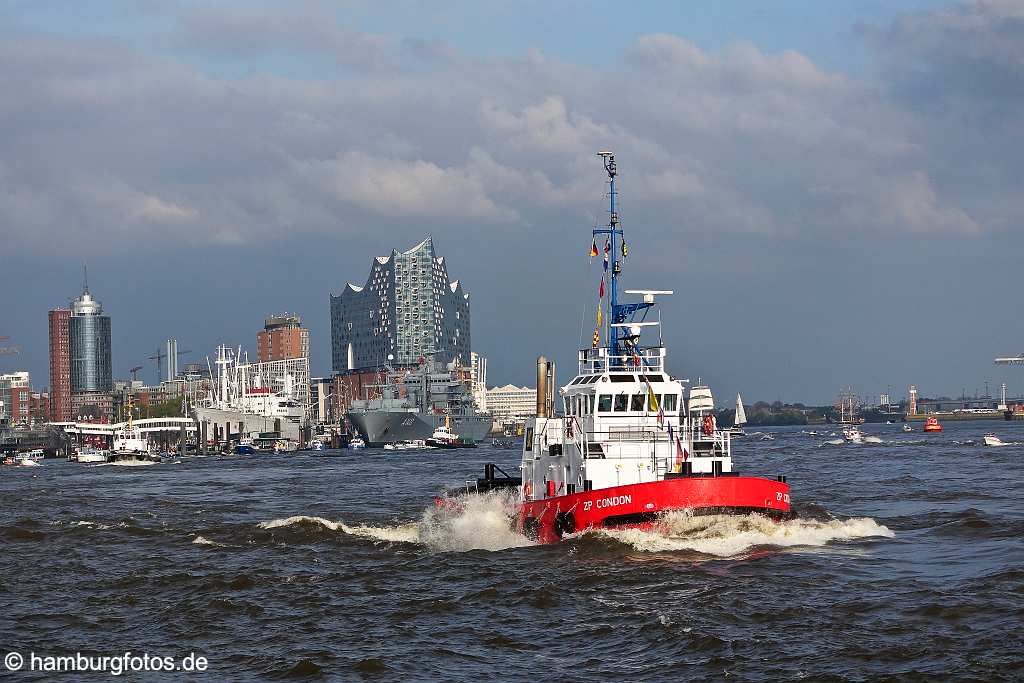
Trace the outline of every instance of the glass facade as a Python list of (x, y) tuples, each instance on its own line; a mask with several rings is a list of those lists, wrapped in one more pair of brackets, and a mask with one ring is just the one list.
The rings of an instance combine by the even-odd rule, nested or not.
[(113, 388), (111, 358), (111, 317), (96, 313), (72, 314), (69, 322), (71, 389), (73, 393), (90, 392), (111, 392)]
[(470, 361), (470, 323), (469, 296), (456, 281), (450, 281), (444, 259), (435, 255), (432, 239), (428, 238), (410, 250), (375, 259), (365, 286), (347, 285), (341, 295), (331, 297), (332, 346), (332, 364), (334, 371), (380, 367), (387, 363), (402, 365), (416, 363), (420, 357), (449, 362), (455, 360), (468, 367)]

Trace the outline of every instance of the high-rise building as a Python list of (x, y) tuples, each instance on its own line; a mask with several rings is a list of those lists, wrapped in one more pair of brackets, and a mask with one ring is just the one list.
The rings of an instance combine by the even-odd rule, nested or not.
[(470, 317), (469, 296), (456, 281), (450, 281), (444, 258), (436, 255), (430, 237), (406, 252), (393, 251), (389, 257), (376, 257), (363, 287), (348, 283), (340, 295), (331, 297), (332, 368), (336, 372), (380, 367), (387, 363), (398, 365), (414, 364), (421, 358), (431, 358), (443, 362), (457, 361), (463, 365), (470, 363)]
[(72, 302), (69, 325), (71, 390), (73, 394), (86, 393), (110, 393), (113, 388), (111, 353), (111, 321), (109, 316), (103, 315), (101, 303), (93, 298), (86, 287), (80, 297)]
[(257, 334), (257, 344), (259, 359), (263, 362), (309, 357), (309, 331), (301, 326), (301, 320), (299, 316), (286, 314), (268, 317), (265, 321), (265, 328)]
[(71, 309), (58, 308), (49, 311), (49, 366), (50, 374), (49, 419), (53, 422), (66, 422), (72, 419), (71, 401), (70, 338), (69, 326), (71, 315)]

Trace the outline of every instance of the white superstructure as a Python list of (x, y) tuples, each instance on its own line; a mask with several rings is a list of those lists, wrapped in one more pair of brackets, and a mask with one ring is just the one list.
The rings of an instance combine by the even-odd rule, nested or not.
[(222, 344), (218, 349), (215, 378), (207, 397), (199, 403), (196, 410), (197, 419), (217, 424), (242, 423), (242, 432), (270, 432), (279, 421), (282, 435), (292, 439), (297, 438), (299, 426), (306, 414), (309, 388), (308, 358), (301, 358), (255, 363), (246, 363), (240, 348), (236, 351)]

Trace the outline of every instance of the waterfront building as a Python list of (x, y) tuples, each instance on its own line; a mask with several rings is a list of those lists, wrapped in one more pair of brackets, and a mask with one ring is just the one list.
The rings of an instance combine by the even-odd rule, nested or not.
[(111, 321), (109, 316), (104, 315), (101, 303), (93, 298), (86, 287), (82, 294), (72, 303), (69, 324), (70, 358), (70, 381), (72, 394), (87, 393), (111, 393), (113, 386), (111, 356)]
[(394, 366), (413, 366), (423, 359), (430, 358), (446, 364), (454, 361), (461, 365), (469, 364), (471, 347), (469, 297), (457, 280), (450, 281), (444, 257), (436, 257), (432, 239), (428, 238), (405, 252), (392, 251), (391, 256), (375, 258), (365, 284), (361, 286), (348, 283), (339, 296), (331, 296), (332, 367), (335, 373), (364, 369), (380, 368), (387, 364)]
[(112, 392), (80, 392), (72, 394), (70, 403), (72, 416), (70, 421), (86, 421), (95, 420), (105, 422), (113, 422), (115, 414)]
[(471, 371), (470, 378), (472, 389), (472, 395), (478, 411), (483, 412), (488, 412), (486, 379), (487, 371), (487, 359), (476, 352), (471, 352)]
[(49, 420), (53, 422), (66, 422), (72, 420), (71, 402), (70, 335), (69, 328), (71, 313), (70, 308), (58, 308), (49, 311), (48, 317), (49, 325), (49, 361), (50, 383)]
[(488, 389), (486, 401), (488, 409), (497, 423), (502, 424), (513, 422), (520, 422), (529, 417), (535, 416), (537, 411), (537, 390), (508, 384), (504, 386)]
[(25, 424), (29, 422), (30, 412), (30, 375), (28, 371), (19, 371), (14, 373), (0, 374), (0, 401), (3, 405), (3, 411), (12, 424)]
[(330, 423), (334, 422), (332, 378), (328, 377), (319, 377), (310, 379), (310, 403), (309, 420), (315, 423)]
[(50, 396), (49, 392), (30, 392), (29, 397), (29, 421), (35, 424), (44, 423), (50, 420), (51, 411), (50, 402)]
[(261, 362), (265, 362), (298, 358), (309, 358), (309, 331), (301, 326), (301, 320), (299, 316), (286, 314), (266, 317), (264, 329), (257, 334), (258, 355)]

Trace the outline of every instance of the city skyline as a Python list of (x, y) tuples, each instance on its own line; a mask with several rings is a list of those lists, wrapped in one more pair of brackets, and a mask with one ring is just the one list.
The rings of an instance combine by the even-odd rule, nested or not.
[[(10, 134), (0, 144), (0, 221), (6, 242), (10, 298), (3, 330), (24, 352), (0, 358), (0, 373), (24, 369), (46, 378), (46, 314), (76, 292), (81, 261), (91, 264), (93, 286), (113, 318), (114, 375), (123, 378), (171, 337), (207, 356), (221, 339), (253, 349), (252, 330), (274, 310), (298, 312), (309, 330), (314, 375), (330, 373), (329, 294), (362, 277), (369, 258), (432, 233), (474, 300), (473, 350), (488, 357), (492, 384), (530, 384), (536, 355), (555, 359), (564, 380), (591, 331), (595, 269), (586, 257), (591, 227), (604, 219), (597, 149), (612, 148), (619, 158), (623, 223), (633, 252), (624, 267), (624, 286), (675, 289), (663, 308), (671, 372), (710, 383), (722, 404), (731, 396), (824, 404), (849, 384), (861, 395), (903, 394), (910, 383), (929, 395), (955, 395), (1006, 382), (1014, 395), (1024, 386), (1020, 369), (993, 366), (992, 358), (1019, 353), (1024, 326), (1012, 309), (1022, 254), (1019, 143), (1023, 139), (1020, 11), (1010, 2), (783, 3), (769, 16), (743, 3), (624, 14), (526, 3), (511, 18), (498, 7), (465, 3), (435, 17), (420, 9), (274, 2), (138, 9), (103, 1), (56, 19), (53, 2), (19, 3), (6, 27), (0, 74), (18, 95), (0, 116)], [(526, 28), (490, 45), (471, 26), (506, 19)]]

